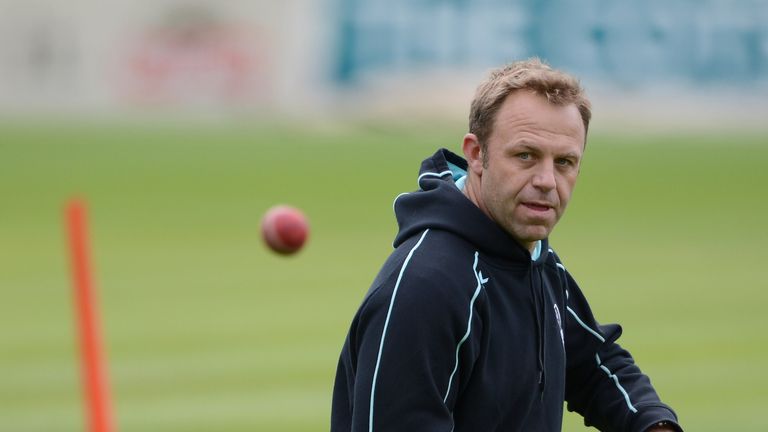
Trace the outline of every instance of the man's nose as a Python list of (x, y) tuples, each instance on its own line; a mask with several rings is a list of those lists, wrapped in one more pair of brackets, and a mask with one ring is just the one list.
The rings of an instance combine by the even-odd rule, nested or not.
[(542, 161), (537, 168), (537, 169), (533, 176), (532, 185), (538, 189), (545, 191), (555, 189), (556, 184), (554, 164), (549, 162)]

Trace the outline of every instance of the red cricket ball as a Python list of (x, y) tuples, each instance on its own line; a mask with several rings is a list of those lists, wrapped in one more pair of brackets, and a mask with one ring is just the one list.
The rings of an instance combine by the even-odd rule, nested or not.
[(292, 254), (300, 250), (305, 243), (309, 233), (309, 224), (303, 212), (296, 208), (285, 205), (278, 205), (269, 209), (262, 218), (261, 225), (261, 231), (262, 237), (266, 245), (272, 250), (277, 253), (285, 255)]

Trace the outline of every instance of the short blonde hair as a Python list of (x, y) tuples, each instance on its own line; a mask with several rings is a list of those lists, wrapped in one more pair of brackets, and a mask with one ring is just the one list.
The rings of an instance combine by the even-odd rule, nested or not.
[(537, 58), (514, 62), (491, 71), (489, 75), (478, 87), (471, 105), (469, 120), (469, 132), (476, 135), (483, 151), (483, 161), (487, 164), (487, 142), (493, 130), (496, 115), (504, 100), (513, 92), (517, 90), (528, 90), (545, 97), (551, 103), (557, 105), (576, 105), (581, 115), (586, 135), (591, 117), (591, 105), (577, 79), (566, 73), (553, 69), (548, 65)]

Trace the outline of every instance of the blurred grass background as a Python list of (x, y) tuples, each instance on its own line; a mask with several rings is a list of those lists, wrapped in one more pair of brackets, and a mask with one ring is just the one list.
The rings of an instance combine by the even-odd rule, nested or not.
[[(458, 152), (464, 125), (359, 122), (344, 125), (296, 124), (137, 126), (124, 124), (0, 123), (0, 431), (78, 431), (83, 425), (70, 279), (62, 217), (66, 200), (77, 195), (88, 199), (93, 251), (117, 422), (122, 431), (327, 431), (336, 359), (356, 308), (391, 246), (396, 227), (390, 204), (398, 193), (415, 189), (419, 162), (441, 145)], [(651, 377), (662, 398), (676, 409), (684, 426), (691, 431), (766, 431), (768, 423), (762, 408), (768, 400), (768, 340), (766, 251), (768, 132), (594, 132), (591, 137), (575, 198), (551, 241), (590, 299), (599, 321), (621, 323), (626, 331), (621, 340)], [(310, 242), (298, 256), (286, 258), (269, 254), (260, 242), (258, 224), (263, 211), (280, 202), (303, 208), (313, 224)], [(586, 430), (576, 415), (567, 415), (564, 431)]]

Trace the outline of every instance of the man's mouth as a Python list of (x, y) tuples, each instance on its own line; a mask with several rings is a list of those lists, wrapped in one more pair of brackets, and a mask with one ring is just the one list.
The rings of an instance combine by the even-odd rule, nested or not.
[(532, 210), (540, 212), (544, 212), (547, 211), (552, 208), (552, 206), (546, 203), (534, 202), (523, 202), (522, 204), (526, 207)]

